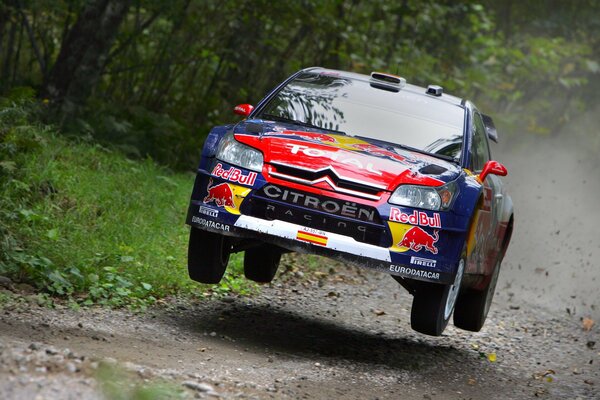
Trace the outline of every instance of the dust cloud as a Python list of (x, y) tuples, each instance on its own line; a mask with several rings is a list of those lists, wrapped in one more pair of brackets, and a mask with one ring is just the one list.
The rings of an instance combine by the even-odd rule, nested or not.
[(500, 137), (505, 140), (491, 149), (493, 157), (507, 166), (509, 173), (504, 179), (514, 203), (515, 220), (513, 237), (502, 267), (498, 290), (508, 292), (512, 302), (518, 305), (523, 302), (535, 303), (556, 311), (600, 320), (600, 158), (598, 154), (598, 141), (600, 137), (599, 111), (592, 113), (555, 137), (534, 136), (526, 134)]

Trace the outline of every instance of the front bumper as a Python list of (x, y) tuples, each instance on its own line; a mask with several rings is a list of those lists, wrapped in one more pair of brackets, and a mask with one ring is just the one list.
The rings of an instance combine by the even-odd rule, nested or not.
[(271, 221), (243, 215), (239, 216), (233, 225), (218, 221), (210, 217), (194, 215), (193, 208), (198, 208), (191, 206), (187, 223), (191, 226), (224, 235), (245, 238), (256, 239), (282, 247), (293, 251), (320, 255), (398, 276), (405, 278), (422, 280), (440, 283), (452, 283), (454, 278), (453, 274), (439, 271), (419, 269), (408, 265), (401, 265), (393, 263), (390, 251), (386, 248), (359, 242), (349, 237), (334, 233), (308, 228), (300, 225), (278, 220)]
[[(441, 226), (435, 229), (405, 223), (393, 222), (390, 216), (392, 208), (385, 199), (376, 204), (372, 202), (370, 206), (377, 210), (377, 221), (354, 221), (341, 215), (334, 215), (307, 209), (303, 205), (284, 203), (281, 199), (265, 198), (263, 189), (269, 184), (260, 173), (251, 180), (252, 187), (221, 178), (208, 172), (213, 170), (215, 162), (204, 162), (205, 168), (199, 169), (187, 215), (187, 224), (197, 228), (228, 236), (258, 240), (294, 251), (321, 255), (404, 278), (448, 284), (453, 282), (457, 264), (466, 238), (466, 224), (451, 213), (429, 213), (429, 217), (441, 219)], [(401, 242), (407, 242), (410, 230), (417, 230), (421, 239), (431, 240), (429, 246), (418, 246), (400, 247)], [(275, 214), (264, 214), (265, 204), (271, 204)], [(364, 238), (357, 234), (356, 228), (364, 228)], [(415, 212), (411, 209), (402, 209), (405, 216)], [(320, 226), (314, 223), (322, 218), (326, 218)], [(239, 177), (248, 176), (249, 172), (243, 170)], [(287, 212), (294, 216), (285, 221)], [(309, 223), (301, 217), (307, 218), (310, 213)], [(347, 227), (346, 233), (340, 226)], [(222, 165), (226, 169), (232, 166)]]

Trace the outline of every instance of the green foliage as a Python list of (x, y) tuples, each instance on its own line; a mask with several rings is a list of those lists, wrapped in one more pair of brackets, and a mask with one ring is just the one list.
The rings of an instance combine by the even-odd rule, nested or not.
[(117, 366), (106, 363), (101, 363), (96, 374), (101, 390), (107, 400), (158, 400), (183, 399), (188, 398), (185, 391), (180, 387), (175, 386), (174, 384), (157, 380), (152, 382), (143, 384), (135, 383), (137, 379), (130, 373)]
[[(148, 156), (168, 166), (191, 170), (196, 163), (200, 146), (211, 126), (234, 121), (230, 108), (241, 102), (255, 103), (276, 84), (297, 69), (314, 65), (369, 73), (376, 69), (400, 74), (410, 82), (422, 85), (441, 83), (446, 92), (474, 100), (484, 112), (492, 114), (502, 129), (520, 133), (555, 134), (571, 121), (598, 104), (600, 89), (600, 25), (596, 16), (600, 14), (600, 5), (597, 1), (555, 2), (550, 6), (542, 0), (522, 2), (413, 0), (361, 2), (333, 0), (311, 0), (276, 2), (264, 0), (246, 1), (153, 0), (132, 3), (108, 54), (97, 54), (97, 59), (105, 59), (101, 76), (86, 107), (70, 120), (64, 115), (54, 115), (59, 123), (73, 135), (99, 139), (142, 159)], [(0, 92), (18, 85), (39, 86), (50, 99), (49, 110), (57, 100), (44, 87), (66, 33), (72, 28), (86, 2), (32, 0), (20, 3), (10, 2), (0, 6), (0, 42), (5, 50), (0, 56)], [(31, 24), (34, 35), (26, 40), (15, 40), (24, 22)]]
[(1, 292), (0, 293), (0, 309), (1, 311), (5, 304), (9, 303), (11, 299), (11, 296), (8, 294)]
[(241, 260), (236, 256), (223, 283), (213, 288), (199, 286), (188, 279), (185, 260), (188, 230), (184, 223), (193, 175), (172, 173), (148, 159), (139, 162), (127, 159), (119, 152), (99, 145), (60, 138), (48, 127), (38, 124), (32, 116), (36, 106), (19, 94), (14, 100), (3, 99), (0, 119), (0, 275), (7, 275), (18, 281), (27, 282), (53, 295), (68, 298), (80, 305), (102, 304), (116, 306), (152, 304), (159, 298), (172, 294), (210, 295), (229, 292), (247, 294), (253, 292), (255, 286), (240, 278)]

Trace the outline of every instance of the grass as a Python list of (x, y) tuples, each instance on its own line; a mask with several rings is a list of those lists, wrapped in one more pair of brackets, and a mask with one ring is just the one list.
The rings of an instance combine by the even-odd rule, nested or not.
[(101, 363), (96, 374), (100, 389), (105, 398), (109, 400), (157, 400), (184, 399), (191, 398), (183, 388), (165, 380), (155, 379), (149, 382), (142, 383), (129, 371), (124, 370), (118, 366), (105, 363)]
[(0, 103), (0, 275), (6, 275), (18, 282), (26, 282), (55, 296), (61, 296), (81, 305), (104, 304), (115, 306), (151, 304), (161, 297), (176, 295), (202, 296), (217, 293), (233, 292), (245, 294), (253, 292), (256, 286), (240, 277), (242, 263), (239, 255), (232, 257), (227, 275), (220, 285), (210, 287), (195, 284), (187, 277), (186, 258), (188, 227), (183, 223), (194, 178), (192, 174), (173, 173), (150, 160), (136, 161), (128, 159), (120, 153), (86, 140), (67, 140), (52, 128), (36, 122), (36, 105), (25, 99), (12, 100), (2, 99)]

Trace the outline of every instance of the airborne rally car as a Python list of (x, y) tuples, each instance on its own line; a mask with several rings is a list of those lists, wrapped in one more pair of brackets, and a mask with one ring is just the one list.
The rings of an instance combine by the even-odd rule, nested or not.
[(507, 174), (505, 167), (491, 159), (488, 140), (498, 141), (492, 118), (480, 113), (472, 103), (443, 93), (440, 86), (419, 87), (408, 84), (402, 77), (374, 72), (370, 76), (311, 67), (292, 75), (254, 107), (247, 104), (238, 105), (233, 111), (247, 118), (236, 124), (214, 127), (204, 144), (186, 221), (191, 226), (188, 255), (188, 268), (191, 279), (205, 283), (217, 283), (222, 278), (231, 253), (244, 251), (244, 271), (247, 278), (259, 282), (270, 282), (275, 275), (282, 253), (292, 251), (317, 254), (390, 274), (414, 296), (411, 314), (411, 328), (426, 334), (441, 335), (453, 311), (455, 326), (472, 331), (480, 330), (488, 313), (502, 260), (510, 240), (513, 221), (512, 201), (503, 188), (500, 177)]

